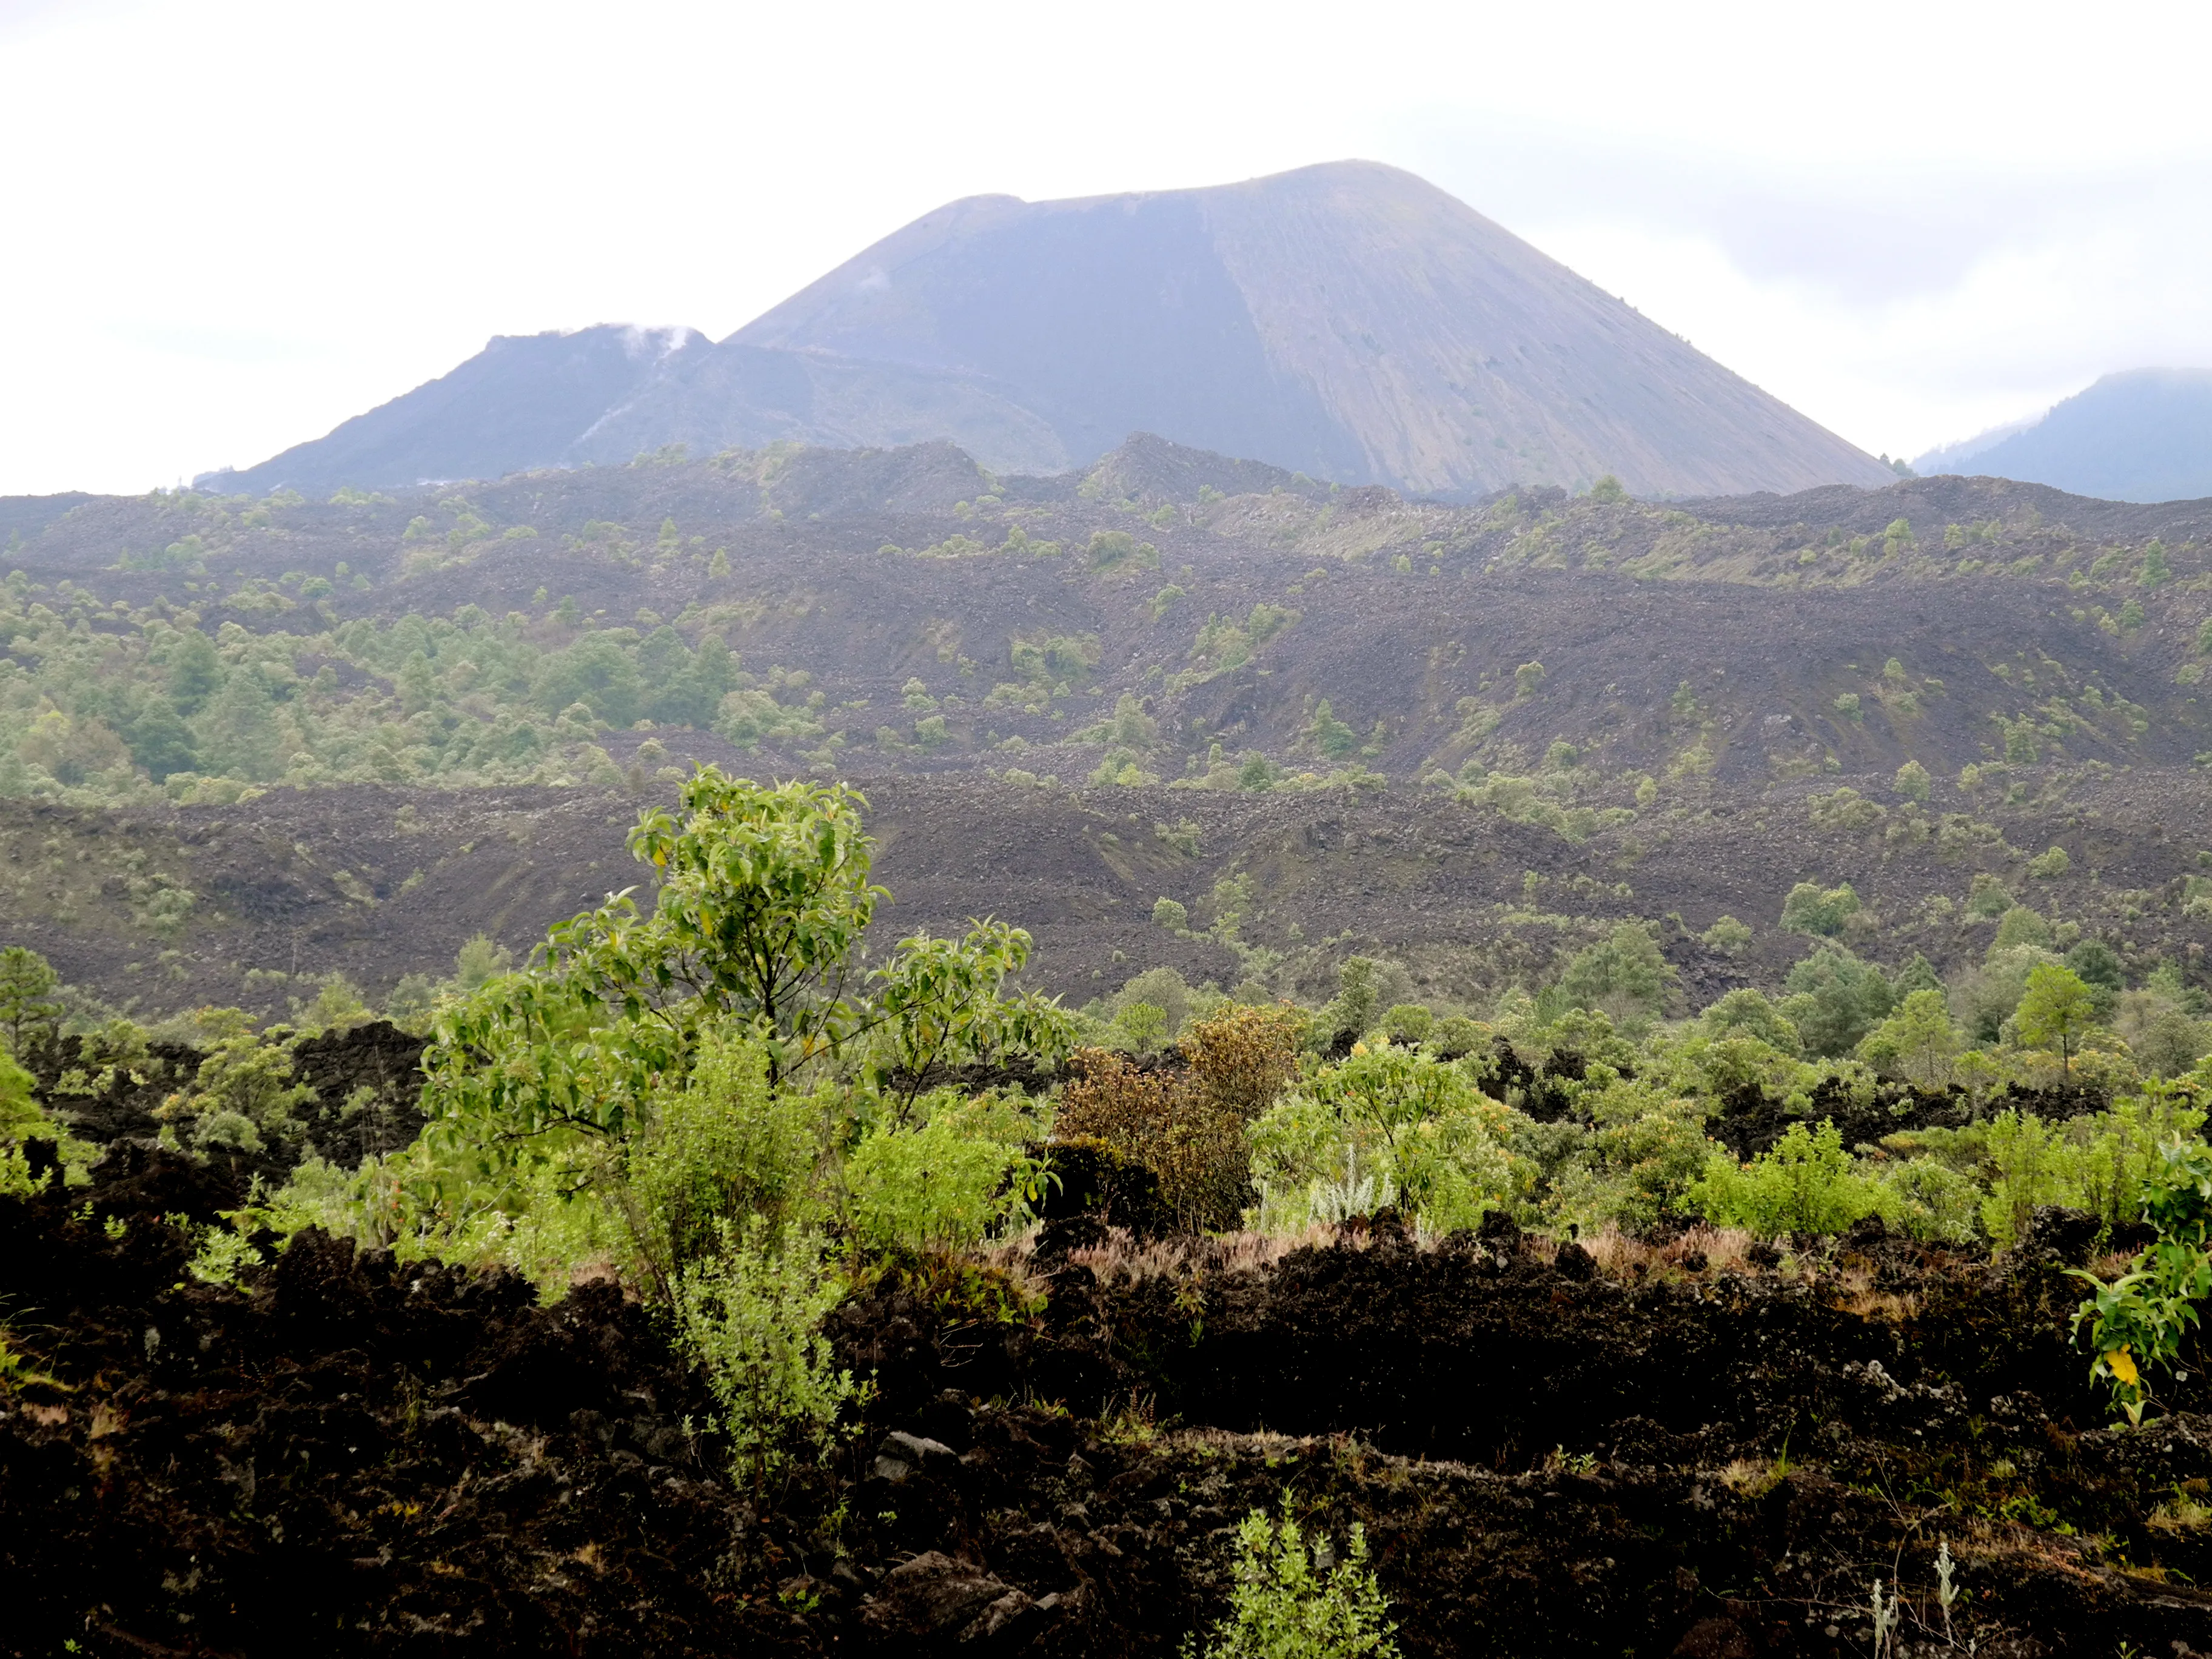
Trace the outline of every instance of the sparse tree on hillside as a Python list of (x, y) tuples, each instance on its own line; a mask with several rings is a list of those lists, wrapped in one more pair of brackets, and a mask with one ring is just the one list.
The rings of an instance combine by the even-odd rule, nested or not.
[(1659, 1013), (1677, 980), (1675, 970), (1664, 960), (1647, 926), (1625, 921), (1615, 927), (1607, 939), (1585, 950), (1573, 958), (1561, 975), (1559, 988), (1571, 1006), (1602, 1012), (1620, 1023)]
[(2045, 963), (2030, 969), (2024, 994), (2013, 1018), (2022, 1042), (2037, 1047), (2057, 1047), (2062, 1057), (2062, 1071), (2070, 1073), (2070, 1061), (2084, 1034), (2096, 1021), (2097, 1000), (2082, 978), (2063, 965)]
[(55, 994), (60, 985), (59, 975), (40, 953), (23, 946), (10, 946), (0, 951), (0, 1030), (5, 1033), (9, 1054), (20, 1058), (26, 1054), (27, 1045), (42, 1048), (58, 1030), (64, 1007)]

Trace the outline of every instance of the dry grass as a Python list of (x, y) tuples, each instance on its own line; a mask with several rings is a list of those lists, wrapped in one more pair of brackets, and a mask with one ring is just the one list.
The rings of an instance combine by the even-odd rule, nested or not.
[[(1310, 1248), (1369, 1249), (1373, 1242), (1364, 1230), (1316, 1224), (1293, 1235), (1241, 1231), (1202, 1237), (1136, 1238), (1125, 1228), (1109, 1227), (1100, 1243), (1069, 1252), (1069, 1261), (1089, 1267), (1102, 1284), (1134, 1283), (1154, 1278), (1183, 1279), (1268, 1269), (1297, 1249)], [(1753, 1239), (1744, 1231), (1700, 1224), (1664, 1243), (1648, 1243), (1610, 1226), (1578, 1241), (1595, 1260), (1601, 1276), (1622, 1284), (1688, 1281), (1759, 1272), (1748, 1260)], [(985, 1248), (981, 1259), (1024, 1284), (1033, 1282), (1030, 1268), (1035, 1231)], [(1550, 1265), (1555, 1259), (1562, 1242), (1544, 1234), (1522, 1234), (1518, 1248), (1522, 1257)], [(1416, 1249), (1432, 1251), (1444, 1241), (1425, 1234), (1416, 1241)]]
[(1738, 1458), (1721, 1470), (1719, 1477), (1723, 1484), (1737, 1495), (1747, 1499), (1756, 1499), (1772, 1489), (1786, 1474), (1786, 1466), (1779, 1461)]
[(1921, 1300), (1916, 1292), (1893, 1292), (1874, 1289), (1874, 1273), (1864, 1268), (1843, 1269), (1835, 1275), (1832, 1306), (1858, 1317), (1899, 1324), (1918, 1315)]
[(2136, 1261), (2136, 1252), (2111, 1251), (2102, 1255), (2088, 1264), (2088, 1270), (2101, 1280), (2110, 1283), (2132, 1269)]
[[(1742, 1230), (1699, 1224), (1663, 1244), (1653, 1244), (1629, 1237), (1613, 1225), (1579, 1241), (1604, 1276), (1626, 1283), (1753, 1272), (1747, 1256), (1753, 1240)], [(1547, 1241), (1554, 1255), (1558, 1247), (1555, 1242)]]
[(2202, 1530), (2212, 1523), (2212, 1509), (2184, 1492), (2177, 1491), (2172, 1498), (2161, 1504), (2146, 1517), (2144, 1524), (2151, 1529), (2177, 1535)]

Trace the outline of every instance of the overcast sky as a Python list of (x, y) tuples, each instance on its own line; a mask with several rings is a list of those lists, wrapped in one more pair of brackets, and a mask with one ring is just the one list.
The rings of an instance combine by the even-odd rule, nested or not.
[(2212, 363), (2212, 130), (2201, 100), (2212, 9), (2192, 5), (1693, 4), (1113, 4), (470, 3), (333, 0), (0, 0), (0, 493), (141, 489), (225, 464), (248, 465), (447, 370), (494, 335), (613, 321), (690, 324), (719, 338), (859, 248), (945, 199), (990, 191), (1039, 198), (1217, 183), (1346, 155), (1416, 170), (1867, 450), (1908, 454), (2033, 411), (2117, 368)]

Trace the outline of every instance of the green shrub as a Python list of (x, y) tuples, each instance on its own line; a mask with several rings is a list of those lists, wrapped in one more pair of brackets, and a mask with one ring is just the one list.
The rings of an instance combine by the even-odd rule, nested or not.
[(2032, 1113), (2002, 1112), (1988, 1123), (1981, 1158), (1993, 1176), (1980, 1212), (1986, 1235), (2001, 1249), (2014, 1245), (2037, 1206), (2055, 1205), (2087, 1210), (2109, 1230), (2138, 1219), (2163, 1147), (2200, 1133), (2205, 1118), (2185, 1085), (2152, 1084), (2104, 1112), (2060, 1122), (2048, 1121)]
[(1927, 770), (1918, 761), (1909, 760), (1898, 769), (1892, 784), (1897, 793), (1917, 803), (1925, 804), (1930, 797), (1932, 779)]
[[(1271, 1522), (1265, 1510), (1250, 1511), (1237, 1528), (1239, 1554), (1229, 1613), (1215, 1625), (1202, 1650), (1204, 1659), (1394, 1659), (1399, 1651), (1378, 1581), (1370, 1565), (1363, 1527), (1352, 1524), (1343, 1558), (1333, 1563), (1325, 1536), (1309, 1545), (1290, 1508), (1286, 1492), (1280, 1522)], [(1185, 1644), (1183, 1659), (1198, 1659), (1200, 1650), (1194, 1636)]]
[(2033, 878), (2045, 880), (2055, 879), (2066, 874), (2070, 867), (2070, 857), (2063, 847), (2053, 846), (2045, 852), (2028, 860), (2025, 867), (2028, 875)]
[(1716, 1039), (1746, 1034), (1785, 1054), (1796, 1054), (1802, 1048), (1802, 1035), (1763, 993), (1747, 987), (1728, 992), (1698, 1015), (1698, 1028)]
[(2144, 1375), (2150, 1366), (2172, 1367), (2185, 1334), (2199, 1323), (2196, 1304), (2212, 1292), (2212, 1259), (2207, 1255), (2208, 1229), (2212, 1229), (2212, 1152), (2203, 1142), (2175, 1141), (2168, 1146), (2144, 1182), (2144, 1217), (2158, 1231), (2157, 1242), (2136, 1256), (2131, 1270), (2108, 1285), (2081, 1269), (2068, 1271), (2094, 1286), (2094, 1295), (2077, 1308), (2073, 1328), (2090, 1326), (2091, 1380), (2103, 1379), (2112, 1386), (2116, 1404), (2138, 1425), (2149, 1395)]
[(1731, 915), (1723, 915), (1701, 936), (1701, 941), (1709, 948), (1721, 954), (1732, 957), (1738, 955), (1753, 938), (1752, 929)]
[(820, 1451), (833, 1443), (838, 1415), (860, 1392), (849, 1372), (837, 1370), (821, 1323), (845, 1294), (842, 1277), (828, 1270), (820, 1236), (799, 1230), (774, 1240), (764, 1220), (756, 1218), (726, 1230), (718, 1252), (686, 1267), (678, 1284), (674, 1310), (679, 1344), (705, 1372), (718, 1406), (716, 1425), (730, 1441), (738, 1476), (762, 1485), (803, 1444)]
[(1995, 877), (1985, 872), (1977, 872), (1972, 878), (1966, 905), (1967, 915), (1978, 920), (1990, 920), (2002, 915), (2014, 906), (2010, 894)]
[(1692, 1098), (1665, 1096), (1641, 1080), (1613, 1083), (1595, 1097), (1583, 1097), (1595, 1125), (1572, 1161), (1555, 1176), (1557, 1215), (1593, 1231), (1611, 1221), (1630, 1229), (1653, 1226), (1665, 1213), (1678, 1211), (1714, 1152), (1705, 1131), (1706, 1107)]
[(1453, 1014), (1437, 1021), (1430, 1034), (1429, 1041), (1442, 1058), (1455, 1060), (1467, 1055), (1480, 1054), (1488, 1048), (1489, 1034), (1484, 1026), (1467, 1016)]
[(1814, 882), (1799, 882), (1786, 896), (1779, 923), (1784, 931), (1830, 938), (1840, 933), (1846, 920), (1861, 909), (1861, 902), (1849, 883), (1824, 890)]
[(1157, 900), (1151, 916), (1154, 924), (1171, 932), (1179, 933), (1188, 931), (1189, 918), (1187, 907), (1171, 898), (1163, 896)]
[(1395, 1203), (1415, 1214), (1431, 1232), (1475, 1225), (1488, 1209), (1504, 1202), (1513, 1190), (1513, 1163), (1504, 1146), (1506, 1112), (1473, 1087), (1463, 1069), (1422, 1049), (1358, 1044), (1345, 1061), (1320, 1070), (1251, 1125), (1252, 1174), (1259, 1187), (1261, 1224), (1267, 1230), (1298, 1231), (1316, 1219), (1340, 1219)]
[(1723, 1225), (1740, 1226), (1764, 1237), (1786, 1233), (1820, 1234), (1838, 1232), (1881, 1208), (1881, 1194), (1875, 1182), (1856, 1173), (1832, 1120), (1824, 1120), (1816, 1130), (1801, 1122), (1791, 1124), (1778, 1143), (1748, 1165), (1740, 1165), (1724, 1153), (1714, 1153), (1702, 1178), (1691, 1187), (1689, 1197), (1709, 1219)]
[(680, 1085), (655, 1091), (617, 1199), (641, 1264), (666, 1296), (687, 1267), (719, 1249), (726, 1227), (749, 1217), (759, 1218), (771, 1237), (806, 1219), (816, 1200), (812, 1180), (823, 1150), (824, 1115), (817, 1100), (804, 1092), (769, 1087), (767, 1054), (739, 1030), (704, 1032), (690, 1074)]
[(1392, 1006), (1382, 1016), (1381, 1029), (1392, 1042), (1409, 1045), (1417, 1045), (1427, 1040), (1436, 1024), (1434, 1012), (1424, 1004), (1403, 1003)]
[(1923, 1243), (1965, 1245), (1974, 1242), (1980, 1192), (1973, 1180), (1933, 1158), (1919, 1158), (1893, 1164), (1878, 1177), (1882, 1191), (1876, 1212)]
[(197, 1151), (258, 1154), (273, 1145), (295, 1140), (303, 1131), (292, 1109), (314, 1098), (312, 1088), (295, 1081), (289, 1029), (279, 1026), (258, 1037), (250, 1033), (230, 1036), (216, 1042), (200, 1062), (192, 1085), (167, 1101), (155, 1114)]
[(1042, 1167), (1024, 1154), (1021, 1131), (1006, 1137), (997, 1115), (982, 1103), (963, 1103), (948, 1094), (939, 1098), (923, 1122), (915, 1127), (882, 1127), (866, 1137), (848, 1157), (845, 1170), (854, 1227), (860, 1238), (878, 1248), (956, 1252), (978, 1243), (1037, 1197)]

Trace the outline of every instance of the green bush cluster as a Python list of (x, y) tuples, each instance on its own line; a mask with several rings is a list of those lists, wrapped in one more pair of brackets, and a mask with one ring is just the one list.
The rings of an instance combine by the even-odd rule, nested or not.
[[(372, 781), (457, 785), (619, 781), (596, 737), (638, 723), (716, 730), (742, 747), (818, 738), (822, 698), (798, 672), (748, 673), (714, 629), (696, 617), (608, 627), (583, 617), (571, 601), (548, 614), (493, 617), (471, 604), (446, 616), (337, 623), (301, 583), (256, 583), (191, 604), (112, 608), (66, 581), (50, 592), (18, 574), (0, 584), (0, 635), (15, 645), (0, 661), (0, 794), (93, 805), (150, 796), (157, 787), (180, 799), (231, 799), (250, 787)], [(234, 619), (237, 614), (287, 620), (259, 632)], [(204, 616), (219, 607), (234, 614), (209, 632)]]

